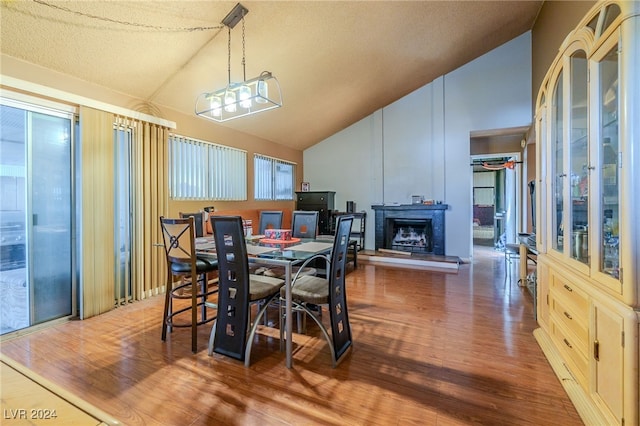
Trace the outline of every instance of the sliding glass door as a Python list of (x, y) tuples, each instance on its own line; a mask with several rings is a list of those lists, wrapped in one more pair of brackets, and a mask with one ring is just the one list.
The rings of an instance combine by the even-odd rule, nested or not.
[(73, 112), (34, 105), (14, 100), (1, 99), (0, 112), (0, 188), (2, 199), (0, 207), (0, 238), (2, 242), (2, 257), (0, 265), (0, 325), (2, 334), (61, 317), (73, 315), (74, 282), (73, 181), (73, 152), (72, 148), (73, 122)]

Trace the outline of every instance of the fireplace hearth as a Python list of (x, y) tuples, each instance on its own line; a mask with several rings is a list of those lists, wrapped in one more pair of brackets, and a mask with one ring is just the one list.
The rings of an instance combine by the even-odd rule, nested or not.
[(375, 212), (375, 246), (376, 250), (381, 248), (408, 252), (441, 255), (445, 255), (445, 248), (444, 244), (445, 238), (444, 213), (449, 206), (442, 204), (431, 205), (415, 204), (408, 205), (377, 205), (371, 207)]

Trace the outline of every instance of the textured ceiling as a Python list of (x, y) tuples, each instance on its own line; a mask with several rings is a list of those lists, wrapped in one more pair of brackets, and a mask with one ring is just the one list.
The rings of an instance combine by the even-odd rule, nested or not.
[[(249, 79), (266, 70), (273, 72), (281, 84), (284, 107), (228, 122), (222, 125), (298, 149), (307, 148), (422, 86), (531, 29), (543, 1), (282, 1), (242, 1), (249, 12), (245, 19), (246, 74)], [(57, 71), (188, 114), (193, 114), (195, 99), (202, 92), (220, 88), (227, 84), (227, 30), (219, 24), (236, 3), (223, 1), (116, 0), (96, 1), (13, 0), (1, 2), (1, 53)], [(232, 29), (231, 78), (235, 81), (242, 80), (242, 24)]]

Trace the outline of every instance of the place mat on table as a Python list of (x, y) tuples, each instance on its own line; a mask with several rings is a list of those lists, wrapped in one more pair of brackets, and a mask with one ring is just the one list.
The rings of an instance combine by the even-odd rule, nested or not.
[(268, 252), (274, 251), (274, 247), (268, 247), (251, 245), (247, 245), (247, 253), (250, 255), (257, 255), (262, 254)]
[(320, 252), (329, 249), (333, 246), (333, 243), (317, 242), (306, 242), (299, 245), (289, 248), (292, 250), (298, 251), (313, 252)]
[(197, 243), (196, 245), (196, 249), (199, 250), (210, 250), (215, 249), (215, 242), (211, 241), (212, 242)]

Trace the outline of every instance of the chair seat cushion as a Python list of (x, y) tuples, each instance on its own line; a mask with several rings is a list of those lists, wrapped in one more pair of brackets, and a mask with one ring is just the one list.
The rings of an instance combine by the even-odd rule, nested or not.
[[(263, 267), (255, 270), (255, 275), (263, 275), (269, 277), (274, 277), (278, 278), (285, 279), (285, 267), (269, 267), (267, 268)], [(299, 271), (299, 276), (308, 275), (317, 275), (317, 270), (312, 267), (307, 267), (301, 268), (297, 266), (293, 266), (291, 273), (292, 277), (296, 275)]]
[[(211, 261), (203, 259), (198, 258), (196, 261), (196, 270), (198, 274), (209, 272), (217, 270), (217, 261)], [(171, 271), (176, 274), (187, 274), (191, 272), (191, 264), (187, 262), (184, 263), (180, 262), (171, 262)]]
[(250, 300), (253, 301), (264, 299), (278, 291), (285, 284), (284, 280), (276, 278), (258, 275), (250, 275)]
[[(292, 287), (292, 300), (313, 304), (327, 304), (329, 301), (329, 284), (327, 280), (323, 278), (315, 276), (303, 275), (305, 276), (299, 276)], [(281, 297), (285, 297), (285, 289), (281, 288)]]

